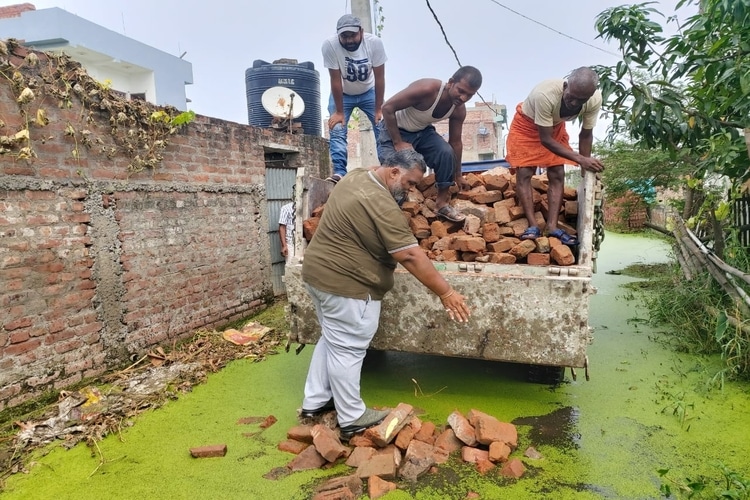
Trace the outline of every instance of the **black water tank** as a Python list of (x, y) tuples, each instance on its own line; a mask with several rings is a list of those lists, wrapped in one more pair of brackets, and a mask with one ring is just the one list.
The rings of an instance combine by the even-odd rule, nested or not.
[(303, 100), (305, 107), (304, 112), (297, 120), (301, 122), (304, 134), (321, 136), (321, 118), (320, 85), (319, 73), (315, 70), (312, 62), (297, 63), (293, 60), (286, 59), (270, 63), (260, 60), (254, 60), (252, 68), (246, 69), (245, 76), (248, 114), (248, 124), (254, 126), (267, 127), (271, 125), (272, 117), (263, 107), (261, 101), (262, 95), (267, 89), (278, 86), (286, 87), (296, 92)]

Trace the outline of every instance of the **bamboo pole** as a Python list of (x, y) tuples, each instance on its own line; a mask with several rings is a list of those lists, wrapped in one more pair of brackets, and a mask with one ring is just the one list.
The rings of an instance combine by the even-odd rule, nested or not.
[(730, 297), (743, 315), (750, 315), (750, 299), (745, 292), (727, 277), (717, 265), (710, 259), (708, 250), (688, 228), (684, 225), (684, 221), (678, 220), (676, 224), (676, 235), (689, 252), (691, 257), (700, 262), (702, 267), (706, 269), (721, 287)]

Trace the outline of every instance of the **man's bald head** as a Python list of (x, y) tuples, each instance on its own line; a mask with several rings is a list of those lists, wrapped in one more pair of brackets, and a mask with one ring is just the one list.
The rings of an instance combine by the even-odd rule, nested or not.
[(568, 85), (572, 91), (579, 95), (587, 95), (591, 96), (596, 90), (599, 80), (597, 73), (588, 67), (580, 67), (571, 72), (567, 79)]

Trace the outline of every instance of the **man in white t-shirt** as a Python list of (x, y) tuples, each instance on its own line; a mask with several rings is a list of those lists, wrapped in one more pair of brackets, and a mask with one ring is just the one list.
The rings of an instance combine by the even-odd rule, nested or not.
[(281, 246), (281, 254), (286, 260), (286, 264), (290, 263), (291, 258), (295, 255), (295, 245), (294, 241), (295, 227), (295, 208), (293, 203), (287, 203), (281, 207), (279, 218), (279, 234)]
[[(539, 167), (546, 169), (549, 183), (547, 194), (548, 214), (546, 225), (548, 235), (560, 239), (564, 245), (577, 245), (577, 238), (557, 227), (558, 217), (562, 204), (565, 177), (564, 166), (566, 162), (580, 165), (582, 169), (597, 172), (602, 171), (604, 167), (598, 159), (591, 157), (594, 129), (602, 103), (602, 93), (597, 89), (598, 75), (589, 67), (581, 67), (571, 72), (567, 79), (553, 79), (543, 81), (534, 88), (526, 99), (516, 107), (516, 114), (511, 124), (507, 140), (507, 161), (516, 171), (516, 195), (530, 225), (519, 238), (534, 240), (543, 234), (536, 222), (531, 183), (531, 179)], [(570, 148), (565, 123), (580, 117), (582, 123), (579, 138), (579, 152), (575, 152)]]
[(384, 91), (384, 65), (387, 59), (382, 42), (379, 38), (363, 31), (360, 19), (347, 13), (337, 21), (337, 35), (326, 39), (322, 47), (324, 66), (329, 69), (331, 84), (329, 106), (330, 154), (333, 166), (333, 174), (326, 179), (335, 184), (347, 173), (347, 125), (354, 108), (359, 108), (373, 124), (376, 142), (378, 131), (374, 125), (381, 120)]

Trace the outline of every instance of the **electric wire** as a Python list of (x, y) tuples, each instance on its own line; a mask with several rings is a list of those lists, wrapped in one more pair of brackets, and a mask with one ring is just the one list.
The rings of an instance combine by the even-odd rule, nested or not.
[(619, 57), (619, 54), (607, 50), (584, 41), (562, 32), (545, 24), (523, 14), (503, 4), (496, 0), (488, 0), (491, 2), (529, 21), (534, 23), (562, 36), (607, 54)]
[[(432, 7), (429, 0), (425, 0), (428, 8), (432, 14), (442, 33), (446, 43), (452, 52), (459, 66), (459, 67), (463, 66), (455, 50), (449, 40), (441, 22)], [(497, 110), (488, 103), (486, 101), (481, 94), (477, 90), (477, 95), (486, 106), (496, 115), (500, 114), (498, 110)]]

